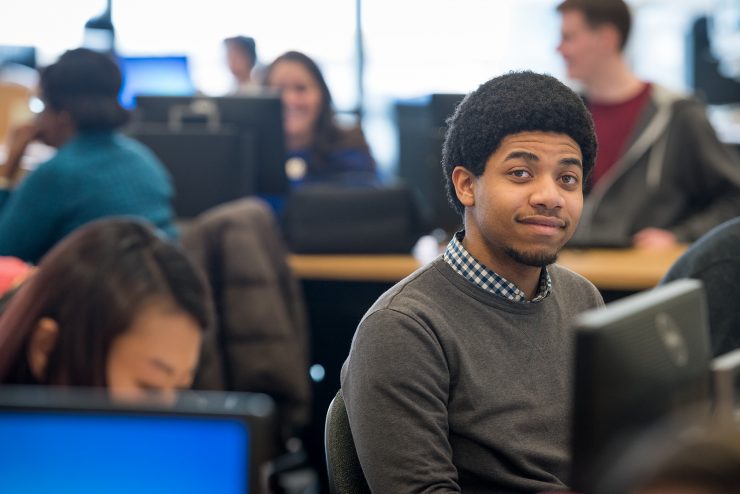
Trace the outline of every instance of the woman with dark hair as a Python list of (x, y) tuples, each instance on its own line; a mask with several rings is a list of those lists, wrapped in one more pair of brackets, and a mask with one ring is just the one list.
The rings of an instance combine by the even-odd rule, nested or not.
[[(121, 85), (121, 74), (115, 62), (109, 56), (85, 49), (66, 51), (57, 61), (41, 72), (40, 86), (44, 109), (33, 123), (15, 130), (11, 135), (6, 163), (0, 170), (0, 255), (19, 257), (26, 261), (35, 262), (58, 241), (77, 227), (96, 218), (119, 215), (135, 216), (149, 221), (169, 236), (175, 236), (174, 220), (170, 202), (173, 194), (169, 177), (158, 159), (141, 144), (115, 131), (128, 120), (128, 113), (119, 105), (118, 96)], [(36, 139), (57, 148), (56, 155), (40, 165), (16, 186), (22, 157), (28, 144)]]
[(360, 127), (349, 130), (342, 129), (336, 122), (330, 92), (318, 66), (312, 59), (300, 52), (290, 51), (276, 58), (266, 71), (265, 82), (267, 86), (281, 91), (284, 115), (284, 127), (289, 159), (285, 169), (292, 181), (322, 182), (326, 181), (345, 182), (371, 182), (376, 178), (375, 163)]
[(179, 247), (162, 238), (144, 223), (131, 219), (110, 218), (93, 222), (78, 229), (57, 245), (43, 258), (36, 271), (17, 291), (0, 317), (0, 383), (4, 384), (108, 387), (111, 398), (129, 400), (153, 397), (171, 403), (177, 390), (191, 386), (198, 361), (203, 332), (212, 323), (212, 310), (207, 282)]

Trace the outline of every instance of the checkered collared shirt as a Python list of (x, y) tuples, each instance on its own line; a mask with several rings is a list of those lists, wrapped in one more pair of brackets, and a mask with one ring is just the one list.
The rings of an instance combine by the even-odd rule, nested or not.
[(515, 302), (526, 303), (536, 303), (541, 301), (549, 295), (552, 288), (550, 275), (546, 267), (542, 269), (537, 295), (531, 300), (527, 300), (525, 293), (515, 285), (480, 263), (468, 252), (462, 244), (464, 236), (464, 230), (455, 234), (448, 244), (443, 257), (446, 263), (452, 267), (456, 272), (475, 285), (493, 294)]

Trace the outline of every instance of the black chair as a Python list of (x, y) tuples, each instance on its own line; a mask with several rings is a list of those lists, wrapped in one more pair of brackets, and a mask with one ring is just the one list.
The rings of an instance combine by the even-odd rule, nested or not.
[(343, 397), (341, 388), (330, 404), (327, 412), (325, 428), (325, 449), (330, 493), (335, 494), (367, 494), (371, 492), (366, 480), (357, 456)]
[(421, 214), (415, 194), (408, 185), (399, 182), (394, 184), (355, 186), (347, 186), (336, 183), (305, 184), (291, 192), (287, 200), (282, 223), (287, 242), (292, 252), (299, 253), (383, 254), (398, 253), (408, 254), (420, 236), (427, 232), (427, 223)]

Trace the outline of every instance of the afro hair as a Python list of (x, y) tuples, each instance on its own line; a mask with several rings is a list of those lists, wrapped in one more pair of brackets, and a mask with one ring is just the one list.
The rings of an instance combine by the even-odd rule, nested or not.
[(597, 145), (592, 118), (582, 99), (574, 92), (554, 77), (527, 71), (508, 73), (491, 79), (466, 96), (447, 121), (447, 128), (442, 154), (442, 164), (446, 181), (447, 196), (453, 207), (462, 215), (465, 207), (458, 200), (451, 177), (455, 166), (464, 166), (476, 176), (483, 174), (487, 160), (498, 148), (502, 140), (509, 135), (530, 131), (554, 132), (569, 135), (579, 146), (583, 157), (584, 179), (588, 177), (595, 160)]

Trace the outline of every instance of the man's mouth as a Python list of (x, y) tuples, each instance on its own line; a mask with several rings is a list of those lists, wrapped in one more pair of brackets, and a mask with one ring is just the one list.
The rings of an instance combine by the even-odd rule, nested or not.
[(530, 216), (517, 220), (521, 223), (528, 225), (562, 229), (566, 228), (567, 224), (564, 220), (555, 217), (549, 216), (543, 216), (538, 215), (534, 216)]

